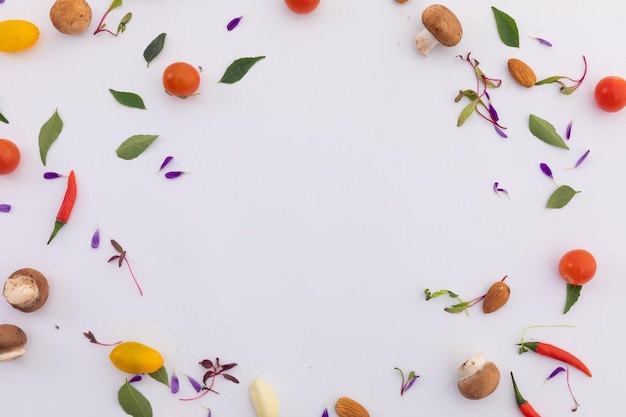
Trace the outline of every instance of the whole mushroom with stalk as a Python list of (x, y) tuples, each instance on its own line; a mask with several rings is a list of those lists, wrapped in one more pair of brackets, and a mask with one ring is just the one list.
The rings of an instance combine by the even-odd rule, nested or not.
[(422, 55), (427, 56), (434, 47), (439, 44), (449, 47), (457, 45), (460, 41), (462, 37), (462, 26), (456, 15), (446, 7), (440, 4), (435, 4), (426, 8), (422, 14), (422, 22), (425, 28), (415, 38), (417, 49)]
[(31, 268), (22, 268), (11, 274), (5, 282), (3, 290), (3, 295), (9, 304), (20, 311), (29, 313), (38, 310), (46, 303), (49, 293), (49, 285), (47, 280), (41, 272)]
[(478, 353), (469, 359), (460, 366), (458, 370), (461, 377), (458, 382), (458, 389), (463, 396), (469, 399), (476, 400), (484, 398), (493, 393), (499, 384), (500, 376), (499, 368), (492, 362), (486, 361), (482, 353)]

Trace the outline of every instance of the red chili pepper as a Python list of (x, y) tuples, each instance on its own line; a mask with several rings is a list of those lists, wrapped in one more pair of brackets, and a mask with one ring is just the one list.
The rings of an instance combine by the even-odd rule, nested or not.
[(519, 344), (524, 348), (531, 350), (539, 354), (559, 360), (568, 364), (580, 370), (590, 377), (593, 376), (587, 366), (579, 359), (570, 353), (553, 345), (541, 342), (526, 342)]
[(514, 390), (517, 404), (522, 414), (527, 417), (541, 417), (539, 413), (531, 406), (531, 404), (526, 401), (519, 391), (515, 380), (512, 371), (511, 376)]
[(56, 235), (61, 228), (65, 225), (69, 219), (76, 199), (77, 191), (76, 181), (73, 169), (69, 174), (67, 187), (63, 201), (57, 215), (53, 231), (47, 243), (48, 245)]

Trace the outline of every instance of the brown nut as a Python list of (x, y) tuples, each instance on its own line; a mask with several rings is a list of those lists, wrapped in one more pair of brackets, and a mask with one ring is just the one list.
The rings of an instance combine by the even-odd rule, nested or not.
[(498, 369), (494, 363), (486, 361), (481, 352), (468, 360), (459, 367), (458, 371), (461, 376), (458, 382), (458, 389), (463, 396), (469, 399), (476, 400), (484, 398), (494, 392), (499, 383), (500, 373)]
[(370, 416), (368, 412), (362, 405), (348, 397), (340, 397), (337, 401), (335, 408), (336, 413), (340, 417), (368, 417)]
[(490, 313), (494, 312), (498, 310), (505, 305), (509, 298), (510, 294), (510, 289), (508, 285), (501, 281), (498, 281), (491, 286), (487, 292), (483, 301), (483, 313)]
[(525, 63), (518, 59), (512, 58), (508, 60), (508, 68), (511, 75), (514, 80), (519, 84), (525, 87), (529, 88), (533, 86), (537, 81), (536, 75), (532, 69)]
[(4, 284), (3, 295), (9, 303), (15, 308), (23, 312), (32, 312), (37, 310), (43, 306), (47, 300), (49, 293), (49, 287), (48, 282), (44, 275), (38, 271), (30, 268), (23, 268), (10, 275)]
[(89, 5), (85, 0), (56, 0), (50, 10), (50, 18), (53, 25), (59, 32), (66, 34), (78, 34), (84, 32), (90, 25), (92, 18), (92, 10)]
[(27, 341), (27, 337), (23, 330), (15, 325), (7, 324), (0, 324), (0, 362), (6, 362), (18, 358), (26, 353), (24, 347)]

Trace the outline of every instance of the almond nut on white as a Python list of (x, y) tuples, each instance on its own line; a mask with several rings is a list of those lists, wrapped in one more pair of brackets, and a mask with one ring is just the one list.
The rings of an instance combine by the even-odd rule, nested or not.
[(350, 398), (346, 397), (340, 397), (337, 401), (335, 407), (335, 411), (339, 417), (370, 417), (369, 413), (361, 404)]
[(520, 60), (515, 58), (508, 59), (508, 68), (511, 75), (514, 80), (519, 84), (527, 88), (534, 86), (537, 81), (537, 78), (535, 73), (527, 64)]
[(6, 362), (17, 358), (25, 354), (26, 352), (24, 347), (27, 341), (27, 337), (23, 330), (15, 325), (7, 324), (0, 324), (0, 362)]
[(258, 417), (279, 417), (279, 405), (277, 397), (273, 390), (265, 380), (261, 379), (257, 379), (251, 384), (249, 392), (253, 407)]
[(43, 306), (46, 302), (49, 294), (49, 288), (48, 281), (42, 273), (36, 270), (29, 268), (23, 268), (10, 275), (4, 284), (3, 295), (9, 303), (15, 308), (23, 312), (32, 312), (37, 310)]
[(510, 294), (510, 289), (508, 285), (501, 281), (498, 281), (491, 286), (485, 296), (483, 303), (483, 313), (490, 313), (494, 312), (498, 310), (505, 305), (509, 298)]
[(495, 391), (499, 383), (500, 377), (500, 373), (494, 362), (487, 362), (480, 352), (469, 359), (459, 367), (458, 371), (461, 376), (458, 382), (458, 388), (461, 394), (468, 399), (477, 400), (486, 397)]

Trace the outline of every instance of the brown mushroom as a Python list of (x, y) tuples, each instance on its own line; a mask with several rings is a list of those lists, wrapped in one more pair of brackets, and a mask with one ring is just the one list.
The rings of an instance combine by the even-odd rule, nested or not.
[(435, 4), (426, 8), (422, 14), (422, 21), (424, 25), (424, 29), (416, 36), (416, 45), (420, 53), (427, 57), (431, 49), (440, 43), (448, 47), (457, 45), (460, 41), (462, 37), (462, 26), (455, 14), (446, 7), (440, 4)]
[(23, 312), (32, 312), (37, 310), (43, 306), (47, 300), (49, 293), (49, 288), (48, 281), (42, 273), (36, 270), (29, 268), (23, 268), (10, 275), (4, 284), (3, 295), (9, 303), (15, 308)]
[(0, 324), (0, 362), (6, 362), (18, 358), (26, 353), (24, 347), (27, 341), (27, 337), (23, 330), (15, 325), (7, 324)]
[(499, 384), (500, 374), (499, 370), (493, 362), (487, 362), (481, 353), (475, 355), (460, 366), (458, 371), (461, 376), (458, 382), (458, 389), (463, 396), (469, 399), (476, 400), (481, 399), (493, 393)]

